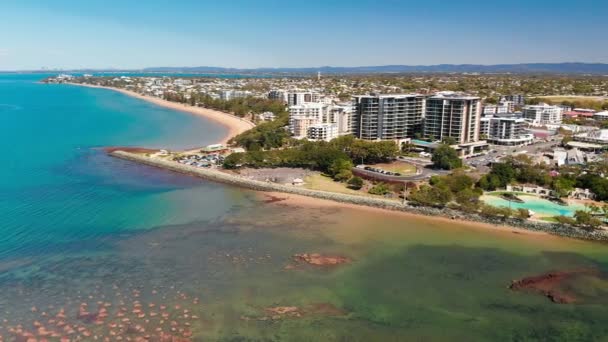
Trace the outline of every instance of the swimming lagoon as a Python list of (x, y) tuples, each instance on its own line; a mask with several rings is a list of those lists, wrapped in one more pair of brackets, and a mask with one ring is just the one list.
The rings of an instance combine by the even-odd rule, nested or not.
[(536, 215), (545, 216), (568, 216), (572, 217), (577, 210), (585, 210), (585, 206), (577, 203), (571, 203), (567, 206), (560, 205), (551, 201), (534, 196), (526, 195), (518, 195), (518, 197), (524, 201), (524, 203), (510, 202), (495, 195), (484, 195), (481, 199), (488, 204), (497, 207), (509, 207), (512, 209), (527, 209), (534, 212)]

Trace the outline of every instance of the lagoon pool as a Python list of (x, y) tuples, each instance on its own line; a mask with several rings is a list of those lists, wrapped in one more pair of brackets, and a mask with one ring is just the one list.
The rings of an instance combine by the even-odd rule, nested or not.
[(563, 206), (550, 201), (533, 196), (520, 195), (518, 197), (526, 203), (522, 203), (510, 202), (494, 195), (487, 195), (480, 198), (487, 204), (498, 207), (510, 207), (513, 209), (517, 209), (521, 208), (533, 211), (535, 214), (543, 216), (573, 216), (576, 210), (584, 210), (585, 206), (581, 204), (571, 204), (567, 206)]

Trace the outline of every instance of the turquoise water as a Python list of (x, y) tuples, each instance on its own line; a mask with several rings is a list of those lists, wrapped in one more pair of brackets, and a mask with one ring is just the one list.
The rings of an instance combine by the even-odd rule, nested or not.
[(179, 178), (171, 174), (143, 172), (137, 166), (107, 157), (99, 148), (105, 146), (125, 145), (179, 148), (201, 146), (216, 141), (224, 131), (222, 127), (193, 116), (161, 108), (126, 96), (116, 92), (65, 85), (46, 85), (37, 83), (42, 75), (0, 75), (0, 175), (0, 249), (0, 258), (33, 253), (42, 254), (64, 248), (77, 249), (73, 242), (81, 243), (106, 234), (167, 223), (186, 222), (193, 217), (200, 218), (199, 213), (170, 210), (172, 203), (165, 198), (184, 196), (189, 197), (195, 192), (216, 191), (220, 199), (225, 191), (210, 183), (192, 190), (194, 180)]
[(521, 208), (531, 210), (537, 214), (547, 216), (573, 216), (576, 210), (585, 210), (585, 206), (580, 204), (571, 204), (567, 206), (563, 206), (547, 200), (531, 196), (519, 196), (525, 202), (523, 203), (510, 202), (499, 197), (495, 196), (486, 196), (484, 199), (485, 202), (493, 206), (502, 207), (509, 207), (513, 209), (517, 209)]

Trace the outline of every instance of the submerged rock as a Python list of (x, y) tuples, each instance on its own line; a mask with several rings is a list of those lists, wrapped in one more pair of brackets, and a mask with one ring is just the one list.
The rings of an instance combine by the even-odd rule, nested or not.
[(352, 262), (352, 260), (346, 257), (340, 256), (336, 256), (324, 255), (316, 253), (304, 253), (302, 254), (295, 254), (293, 257), (294, 261), (306, 263), (310, 265), (317, 266), (334, 266)]
[(516, 291), (532, 291), (543, 295), (550, 299), (552, 302), (560, 304), (568, 304), (575, 303), (577, 299), (576, 295), (563, 286), (565, 282), (577, 276), (584, 275), (599, 276), (598, 270), (586, 269), (580, 270), (551, 272), (535, 276), (528, 277), (513, 281), (509, 288)]

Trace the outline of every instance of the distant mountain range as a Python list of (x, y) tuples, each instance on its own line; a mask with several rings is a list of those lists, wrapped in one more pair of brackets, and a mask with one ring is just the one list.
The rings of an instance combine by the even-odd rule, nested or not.
[(307, 74), (320, 72), (327, 74), (355, 74), (378, 73), (519, 73), (572, 74), (593, 74), (608, 75), (608, 64), (598, 63), (528, 63), (526, 64), (508, 64), (486, 65), (464, 64), (459, 65), (453, 64), (446, 64), (422, 66), (398, 65), (347, 67), (334, 67), (330, 66), (297, 68), (262, 68), (248, 69), (213, 67), (159, 67), (142, 69), (146, 72), (167, 72), (202, 73), (268, 73)]
[(503, 74), (507, 73), (520, 74), (581, 74), (608, 75), (608, 64), (602, 63), (584, 63), (575, 62), (571, 63), (538, 63), (483, 65), (473, 64), (445, 64), (420, 66), (406, 65), (395, 65), (348, 67), (337, 67), (329, 66), (293, 68), (231, 68), (202, 66), (198, 67), (153, 67), (136, 70), (120, 69), (90, 69), (68, 70), (42, 70), (34, 72), (127, 72), (154, 73), (168, 73), (235, 74), (315, 74), (319, 71), (323, 74), (369, 74), (392, 73), (496, 73)]

